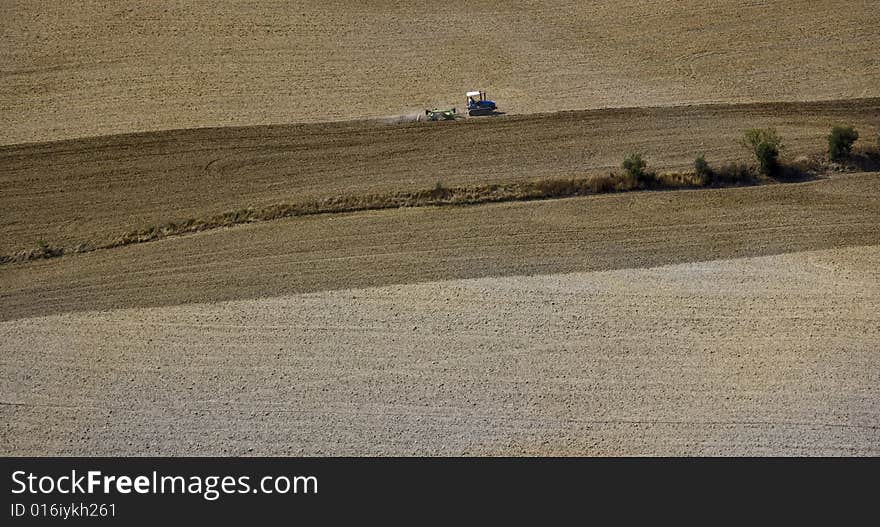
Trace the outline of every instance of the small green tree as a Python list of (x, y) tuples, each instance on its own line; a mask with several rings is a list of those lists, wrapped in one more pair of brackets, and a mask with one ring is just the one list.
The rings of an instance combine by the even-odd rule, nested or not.
[(832, 130), (828, 137), (829, 148), (828, 152), (831, 160), (839, 160), (846, 156), (852, 151), (852, 147), (854, 143), (859, 137), (858, 132), (852, 127), (835, 126)]
[(646, 171), (646, 163), (640, 154), (636, 153), (631, 153), (626, 156), (622, 164), (622, 168), (633, 178), (638, 182), (647, 182), (649, 174)]
[(695, 159), (694, 164), (694, 168), (697, 176), (705, 183), (709, 182), (712, 178), (713, 172), (707, 161), (705, 160), (705, 156), (702, 154)]
[(779, 153), (782, 146), (781, 138), (774, 128), (767, 128), (765, 129), (750, 129), (745, 132), (743, 140), (743, 145), (753, 153), (759, 164), (761, 172), (767, 175), (775, 175), (779, 170)]

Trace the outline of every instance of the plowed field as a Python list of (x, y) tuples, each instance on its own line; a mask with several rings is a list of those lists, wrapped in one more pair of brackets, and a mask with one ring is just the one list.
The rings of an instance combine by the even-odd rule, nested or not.
[(3, 2), (0, 32), (0, 144), (176, 128), (326, 121), (405, 114), (436, 105), (461, 105), (467, 89), (485, 89), (509, 113), (531, 113), (574, 109), (734, 102), (819, 100), (880, 96), (880, 11), (872, 1), (800, 0), (757, 2), (733, 0), (507, 1), (379, 1), (309, 0), (297, 2), (241, 1), (195, 2), (176, 0), (119, 3), (85, 0), (56, 3), (9, 0)]
[[(253, 207), (449, 187), (580, 177), (618, 170), (626, 153), (642, 153), (652, 171), (686, 171), (702, 153), (712, 166), (753, 161), (740, 143), (744, 129), (773, 126), (782, 134), (784, 163), (819, 163), (833, 125), (855, 125), (860, 162), (807, 179), (745, 187), (636, 191), (534, 201), (326, 213), (269, 220), (47, 259), (0, 264), (0, 455), (880, 455), (880, 178), (873, 153), (880, 128), (880, 12), (872, 2), (816, 1), (416, 2), (389, 1), (52, 3), (9, 0), (0, 14), (0, 257), (36, 247), (100, 244), (131, 231)], [(464, 90), (486, 88), (506, 115), (431, 123), (411, 119), (426, 107), (460, 105)]]

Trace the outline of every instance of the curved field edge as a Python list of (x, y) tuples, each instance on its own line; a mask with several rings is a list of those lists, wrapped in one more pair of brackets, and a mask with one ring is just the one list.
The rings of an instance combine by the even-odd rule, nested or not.
[(315, 291), (419, 282), (443, 279), (621, 269), (852, 246), (880, 244), (880, 177), (876, 174), (849, 174), (807, 183), (689, 191), (619, 193), (556, 200), (491, 204), (475, 207), (427, 207), (281, 219), (103, 251), (0, 268), (0, 318), (7, 320), (55, 313), (267, 297)]
[(4, 358), (1, 415), (5, 424), (3, 455), (876, 455), (880, 452), (880, 358), (875, 347), (880, 335), (879, 245), (624, 270), (446, 281), (321, 292), (254, 300), (68, 314), (0, 322), (0, 352)]

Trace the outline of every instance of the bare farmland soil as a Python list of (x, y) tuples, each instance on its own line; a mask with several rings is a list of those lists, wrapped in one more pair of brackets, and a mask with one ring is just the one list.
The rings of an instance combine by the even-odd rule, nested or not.
[(641, 192), (546, 201), (449, 208), (419, 208), (294, 218), (223, 229), (110, 250), (0, 267), (0, 320), (80, 310), (172, 305), (445, 279), (619, 269), (880, 243), (880, 178), (876, 173), (845, 175), (807, 183), (710, 190)]
[[(880, 171), (864, 162), (863, 173), (831, 173), (812, 181), (738, 188), (643, 192), (462, 207), (423, 207), (295, 217), (218, 229), (146, 243), (0, 267), (0, 455), (238, 454), (880, 455)], [(641, 152), (653, 170), (685, 170), (700, 153), (713, 165), (749, 160), (739, 141), (746, 128), (775, 127), (785, 140), (784, 161), (821, 154), (833, 125), (854, 125), (861, 150), (880, 133), (880, 12), (872, 2), (689, 0), (466, 2), (308, 0), (301, 2), (164, 0), (121, 3), (82, 0), (54, 3), (7, 0), (0, 11), (0, 255), (48, 245), (101, 244), (133, 230), (254, 207), (435, 188), (578, 177), (617, 170), (626, 153)], [(427, 106), (460, 105), (464, 90), (486, 88), (508, 115), (431, 124), (412, 119)]]
[(880, 99), (811, 103), (699, 106), (687, 107), (602, 110), (470, 120), (453, 123), (417, 123), (391, 126), (368, 121), (268, 127), (173, 131), (0, 148), (0, 206), (5, 220), (0, 225), (0, 255), (35, 247), (39, 241), (69, 247), (82, 242), (100, 242), (130, 231), (166, 222), (207, 217), (232, 210), (331, 197), (430, 189), (438, 182), (461, 186), (575, 176), (617, 170), (626, 152), (642, 152), (653, 169), (688, 169), (700, 152), (714, 164), (749, 160), (739, 142), (744, 129), (772, 125), (784, 136), (787, 159), (823, 152), (827, 145), (825, 138), (834, 124), (855, 124), (867, 142), (880, 130)]
[(877, 245), (642, 269), (524, 277), (489, 278), (322, 292), (250, 301), (68, 314), (0, 323), (2, 455), (261, 455), (467, 454), (476, 455), (880, 455), (880, 367), (877, 344), (880, 339), (880, 249)]
[(160, 129), (321, 121), (406, 114), (435, 105), (460, 105), (465, 89), (486, 88), (506, 112), (525, 113), (604, 107), (672, 105), (696, 103), (814, 100), (880, 96), (880, 11), (873, 2), (790, 0), (783, 2), (744, 2), (736, 0), (664, 0), (485, 2), (378, 1), (310, 0), (292, 3), (260, 1), (195, 2), (167, 0), (123, 4), (84, 0), (56, 3), (11, 0), (3, 1), (0, 34), (0, 145)]

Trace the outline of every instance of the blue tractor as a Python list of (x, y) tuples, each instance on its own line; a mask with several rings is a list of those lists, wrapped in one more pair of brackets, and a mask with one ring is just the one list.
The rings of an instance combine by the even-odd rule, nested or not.
[(483, 91), (471, 91), (466, 93), (467, 100), (468, 114), (471, 116), (476, 116), (491, 115), (495, 114), (497, 110), (495, 102), (486, 98), (486, 93)]

